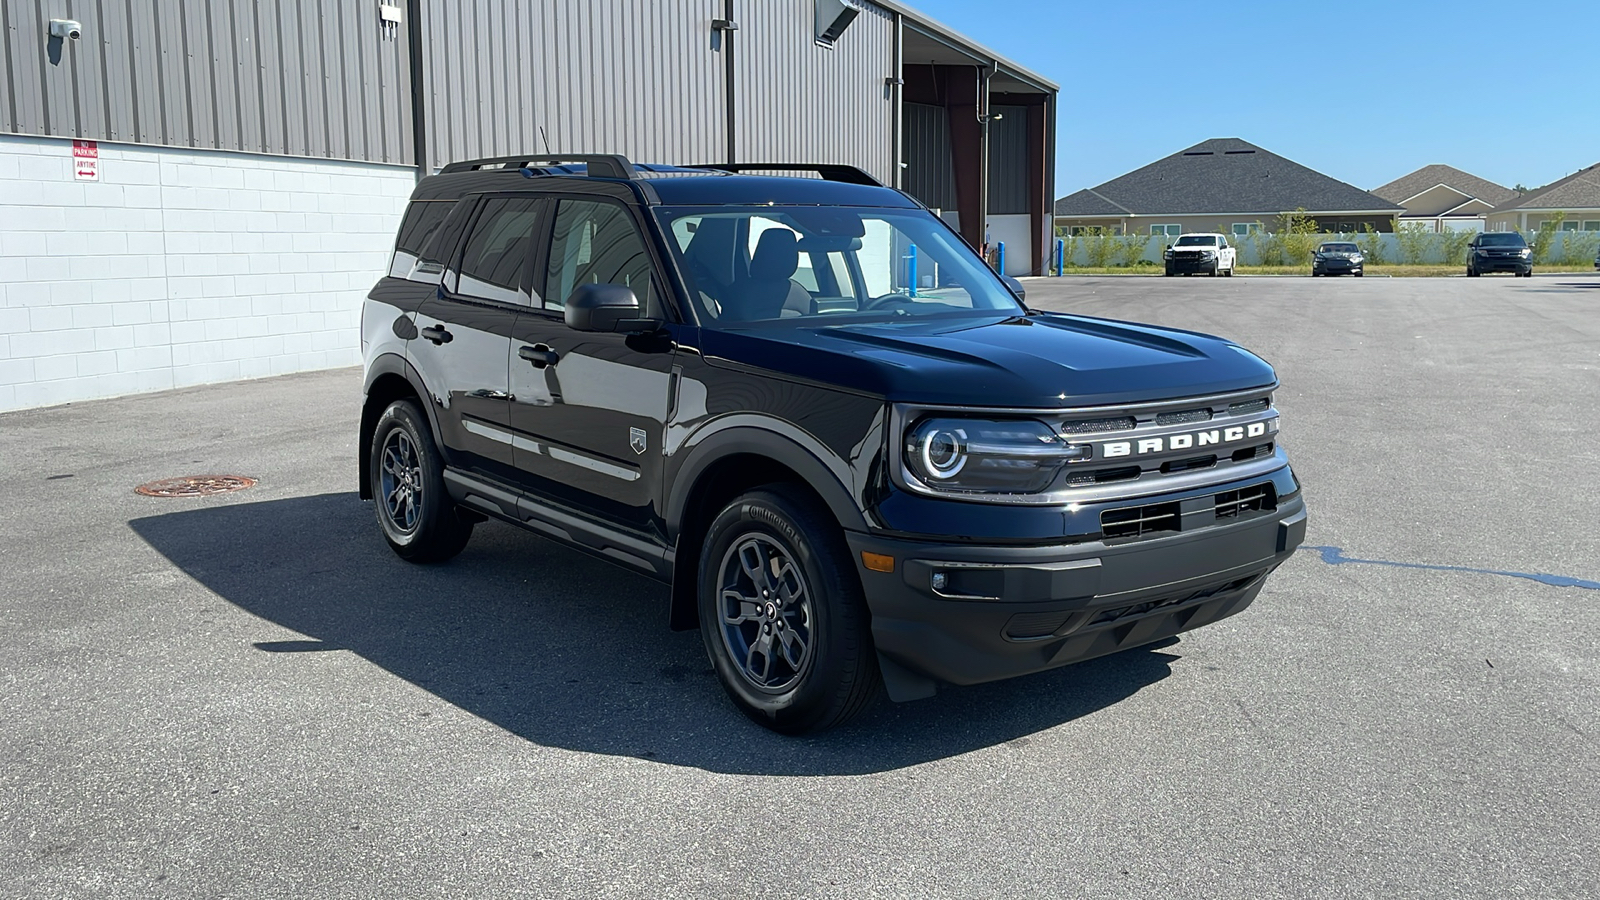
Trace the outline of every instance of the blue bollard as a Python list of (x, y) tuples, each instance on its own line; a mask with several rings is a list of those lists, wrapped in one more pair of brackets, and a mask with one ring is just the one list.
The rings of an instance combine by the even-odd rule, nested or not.
[(909, 296), (913, 297), (917, 297), (917, 251), (916, 247), (913, 243), (909, 249), (909, 275), (910, 285)]
[(997, 247), (997, 273), (1003, 275), (1005, 268), (1004, 264), (1005, 254), (1005, 246), (1004, 242), (998, 242)]
[(1064, 240), (1059, 238), (1056, 241), (1056, 274), (1058, 278), (1064, 274)]

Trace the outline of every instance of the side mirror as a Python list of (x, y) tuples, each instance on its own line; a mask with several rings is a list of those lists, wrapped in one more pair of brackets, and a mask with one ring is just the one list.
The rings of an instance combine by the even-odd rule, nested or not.
[(644, 316), (637, 297), (629, 286), (611, 284), (584, 284), (577, 288), (567, 300), (564, 309), (564, 319), (567, 326), (577, 331), (608, 333), (649, 333), (661, 328), (662, 321), (658, 318), (648, 318)]
[(1019, 300), (1025, 300), (1025, 289), (1021, 282), (1014, 277), (1001, 275), (1002, 279)]

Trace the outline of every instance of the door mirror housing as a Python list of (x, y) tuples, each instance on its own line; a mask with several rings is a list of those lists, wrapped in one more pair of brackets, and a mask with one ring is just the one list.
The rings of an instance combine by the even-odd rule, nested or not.
[(577, 288), (565, 302), (564, 319), (568, 327), (581, 332), (622, 333), (634, 334), (654, 332), (662, 326), (662, 319), (645, 316), (637, 297), (630, 287), (612, 284), (584, 284)]
[(1002, 275), (1002, 279), (1019, 300), (1025, 300), (1025, 289), (1021, 282), (1014, 277)]

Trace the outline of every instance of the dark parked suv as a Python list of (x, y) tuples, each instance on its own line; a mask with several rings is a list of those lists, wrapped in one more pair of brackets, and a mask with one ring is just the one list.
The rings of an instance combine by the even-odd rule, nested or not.
[(1517, 276), (1531, 277), (1533, 270), (1532, 252), (1521, 234), (1514, 232), (1493, 232), (1476, 235), (1469, 245), (1466, 275), (1476, 277), (1485, 273), (1510, 272)]
[(884, 686), (894, 701), (929, 696), (938, 683), (973, 684), (1050, 668), (1153, 642), (1242, 611), (1304, 537), (1305, 505), (1278, 439), (1274, 370), (1235, 343), (1195, 333), (1027, 309), (1018, 286), (997, 277), (959, 236), (915, 200), (848, 166), (805, 166), (821, 178), (747, 173), (797, 166), (637, 167), (620, 156), (506, 158), (454, 164), (418, 183), (400, 228), (390, 273), (372, 289), (362, 314), (366, 394), (359, 432), (362, 498), (375, 499), (381, 533), (402, 558), (429, 563), (453, 557), (485, 518), (507, 521), (671, 584), (669, 625), (698, 629), (730, 698), (757, 722), (790, 734), (829, 727), (862, 711)]

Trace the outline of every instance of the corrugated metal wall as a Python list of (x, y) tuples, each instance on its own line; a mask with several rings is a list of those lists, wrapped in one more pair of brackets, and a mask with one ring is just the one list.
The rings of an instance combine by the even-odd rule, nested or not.
[(619, 152), (639, 161), (687, 163), (721, 161), (727, 156), (724, 58), (713, 46), (711, 20), (722, 16), (722, 0), (540, 0), (424, 0), (424, 34), (429, 36), (424, 71), (428, 143), (432, 164), (551, 148), (559, 152)]
[(905, 190), (932, 209), (955, 210), (957, 202), (951, 152), (948, 112), (941, 106), (908, 102), (904, 104)]
[(1028, 107), (995, 105), (991, 111), (1000, 115), (989, 122), (990, 151), (989, 158), (989, 213), (994, 214), (1029, 214), (1028, 141)]
[(886, 79), (894, 77), (894, 20), (889, 13), (868, 3), (831, 49), (818, 46), (814, 39), (815, 4), (809, 0), (741, 0), (735, 4), (736, 118), (736, 148), (741, 161), (762, 162), (815, 161), (854, 164), (889, 184), (894, 184), (894, 102)]
[[(405, 28), (384, 28), (372, 0), (0, 0), (0, 130), (16, 133), (409, 164), (413, 163), (409, 82), (410, 55)], [(75, 43), (48, 39), (48, 21), (54, 17), (81, 21), (83, 38)]]

